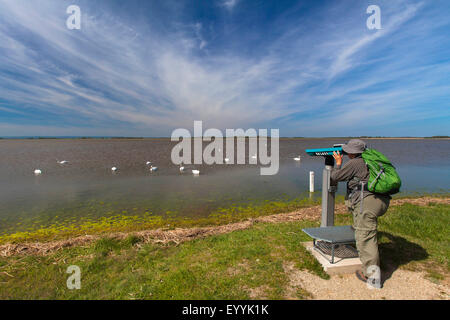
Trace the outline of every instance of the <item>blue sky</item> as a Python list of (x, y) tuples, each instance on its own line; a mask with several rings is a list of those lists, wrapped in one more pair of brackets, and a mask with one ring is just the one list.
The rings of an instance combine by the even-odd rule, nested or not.
[[(192, 130), (194, 120), (203, 120), (203, 128), (280, 128), (280, 136), (358, 136), (362, 135), (411, 136), (450, 135), (450, 1), (382, 1), (378, 0), (318, 1), (253, 1), (249, 0), (157, 1), (45, 1), (0, 0), (0, 136), (169, 136), (176, 127)], [(73, 3), (81, 8), (81, 30), (69, 30), (66, 26), (66, 8)], [(381, 30), (368, 30), (366, 8), (373, 3), (381, 8)]]

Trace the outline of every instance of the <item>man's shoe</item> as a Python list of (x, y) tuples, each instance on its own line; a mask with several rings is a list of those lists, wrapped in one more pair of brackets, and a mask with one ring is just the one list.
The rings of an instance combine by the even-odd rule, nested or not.
[(373, 288), (381, 289), (383, 286), (382, 282), (381, 284), (381, 279), (377, 279), (371, 278), (370, 279), (363, 274), (361, 270), (357, 270), (355, 273), (357, 278), (362, 281), (366, 283), (368, 285)]
[(367, 283), (368, 278), (363, 274), (361, 270), (357, 270), (355, 273), (357, 278), (362, 281), (366, 283)]

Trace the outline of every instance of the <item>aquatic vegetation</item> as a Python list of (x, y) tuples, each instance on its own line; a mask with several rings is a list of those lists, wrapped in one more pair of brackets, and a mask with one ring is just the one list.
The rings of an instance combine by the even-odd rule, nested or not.
[[(186, 208), (182, 201), (171, 203), (171, 209), (152, 203), (144, 202), (130, 206), (124, 207), (115, 201), (111, 202), (94, 200), (79, 206), (79, 211), (66, 209), (43, 212), (38, 215), (31, 217), (24, 216), (13, 221), (3, 220), (0, 224), (5, 225), (0, 232), (0, 243), (14, 242), (47, 241), (67, 238), (89, 234), (99, 234), (115, 232), (127, 232), (162, 228), (167, 229), (197, 227), (220, 225), (241, 221), (261, 216), (293, 211), (297, 209), (321, 204), (321, 200), (318, 196), (309, 198), (301, 197), (290, 199), (287, 195), (277, 200), (263, 200), (255, 199), (250, 201), (234, 203), (228, 200), (226, 205), (218, 207), (213, 204), (209, 205), (204, 202), (202, 206), (189, 208), (194, 214), (186, 216)], [(336, 195), (336, 203), (344, 203), (344, 195)]]
[[(103, 209), (104, 216), (95, 216), (91, 214), (81, 216), (73, 216), (62, 213), (58, 214), (50, 213), (33, 218), (25, 219), (0, 234), (0, 243), (11, 242), (36, 241), (46, 241), (88, 234), (97, 234), (113, 232), (125, 232), (160, 228), (171, 229), (180, 227), (184, 228), (226, 224), (260, 216), (292, 211), (300, 208), (319, 204), (320, 200), (305, 198), (290, 199), (286, 198), (278, 201), (256, 201), (245, 204), (239, 203), (213, 209), (206, 215), (196, 215), (189, 217), (179, 214), (178, 210), (166, 210), (162, 213), (156, 214), (146, 208), (135, 207), (130, 210), (108, 208), (106, 215)], [(96, 209), (111, 206), (103, 201), (89, 208)]]

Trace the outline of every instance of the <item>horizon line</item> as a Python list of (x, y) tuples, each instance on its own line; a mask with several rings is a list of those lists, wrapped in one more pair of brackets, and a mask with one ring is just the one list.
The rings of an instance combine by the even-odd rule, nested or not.
[[(1, 136), (0, 139), (34, 140), (45, 139), (114, 139), (172, 139), (168, 136)], [(423, 139), (427, 138), (442, 139), (449, 139), (450, 136), (446, 135), (435, 135), (431, 136), (287, 136), (279, 137), (279, 139), (338, 139), (347, 138), (374, 139), (403, 139), (407, 138), (412, 139)], [(230, 138), (256, 138), (261, 137), (272, 138), (269, 136), (260, 136), (244, 136), (222, 137), (223, 139)], [(213, 138), (216, 136), (195, 136), (193, 137), (177, 137), (180, 138)]]

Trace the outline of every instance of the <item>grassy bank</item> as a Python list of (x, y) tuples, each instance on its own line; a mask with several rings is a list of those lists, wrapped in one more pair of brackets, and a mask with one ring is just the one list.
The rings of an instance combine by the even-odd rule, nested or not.
[[(64, 249), (47, 256), (16, 256), (0, 259), (0, 299), (27, 299), (31, 298), (50, 299), (250, 299), (266, 298), (273, 299), (296, 298), (309, 298), (309, 293), (299, 286), (292, 287), (285, 266), (292, 263), (299, 269), (305, 269), (323, 278), (328, 278), (319, 265), (300, 243), (310, 239), (300, 230), (305, 227), (317, 226), (319, 222), (306, 220), (286, 223), (257, 223), (248, 229), (186, 242), (176, 245), (141, 244), (138, 238), (131, 236), (122, 241), (103, 239), (86, 246)], [(391, 208), (379, 221), (382, 268), (402, 268), (426, 270), (432, 281), (442, 281), (450, 269), (450, 205), (432, 203), (426, 206), (405, 204)], [(66, 270), (69, 265), (78, 265), (81, 269), (81, 290), (69, 290), (66, 286), (67, 277)], [(337, 215), (337, 224), (350, 224), (352, 219), (349, 214)]]

